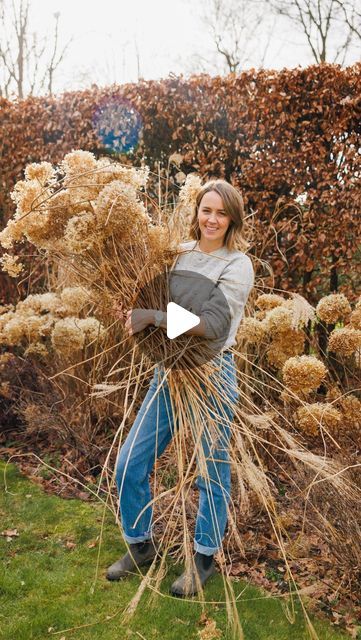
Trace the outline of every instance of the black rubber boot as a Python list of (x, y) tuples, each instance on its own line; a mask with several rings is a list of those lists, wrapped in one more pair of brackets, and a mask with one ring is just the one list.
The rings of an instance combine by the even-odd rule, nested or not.
[(187, 597), (192, 596), (198, 593), (201, 587), (203, 587), (206, 582), (216, 571), (213, 556), (209, 556), (196, 552), (194, 559), (195, 569), (192, 569), (190, 573), (184, 571), (182, 575), (173, 583), (170, 589), (171, 594), (178, 597)]
[(129, 545), (129, 550), (126, 554), (107, 569), (106, 578), (112, 581), (118, 580), (131, 574), (137, 573), (137, 568), (150, 564), (157, 555), (157, 551), (151, 539), (147, 541)]

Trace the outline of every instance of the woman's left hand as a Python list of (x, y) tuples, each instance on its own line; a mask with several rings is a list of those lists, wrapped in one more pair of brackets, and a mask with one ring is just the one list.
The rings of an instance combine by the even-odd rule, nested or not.
[(135, 309), (126, 311), (126, 316), (125, 329), (130, 336), (145, 329), (149, 324), (152, 324), (152, 310), (146, 309), (135, 308)]

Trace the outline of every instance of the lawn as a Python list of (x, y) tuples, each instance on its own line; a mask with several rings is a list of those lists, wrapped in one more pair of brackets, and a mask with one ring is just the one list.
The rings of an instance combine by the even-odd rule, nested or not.
[[(4, 482), (5, 463), (0, 460), (0, 475), (1, 495), (0, 501), (1, 531), (9, 534), (0, 536), (0, 551), (4, 570), (0, 577), (0, 639), (7, 640), (52, 639), (57, 640), (87, 640), (97, 638), (112, 640), (196, 639), (231, 638), (226, 626), (226, 610), (221, 602), (224, 598), (222, 578), (218, 574), (207, 584), (206, 598), (220, 604), (206, 605), (206, 614), (202, 616), (201, 604), (170, 598), (168, 594), (168, 586), (182, 570), (181, 566), (170, 566), (162, 587), (163, 597), (157, 598), (156, 602), (150, 603), (149, 592), (145, 593), (135, 614), (126, 625), (121, 619), (121, 613), (135, 592), (140, 579), (137, 575), (119, 583), (110, 583), (105, 578), (105, 569), (125, 551), (111, 513), (107, 512), (100, 551), (97, 539), (101, 529), (103, 508), (100, 502), (84, 502), (46, 494), (40, 487), (22, 476), (13, 464), (6, 466), (6, 492)], [(290, 624), (283, 613), (281, 601), (244, 582), (235, 583), (236, 594), (244, 590), (238, 606), (246, 640), (301, 640), (309, 638), (303, 617), (298, 606), (295, 624)], [(335, 640), (350, 637), (330, 626), (328, 622), (312, 617), (312, 621), (321, 640)], [(206, 626), (205, 619), (213, 620), (218, 634)], [(99, 572), (95, 575), (99, 552)], [(65, 629), (90, 625), (70, 631)]]

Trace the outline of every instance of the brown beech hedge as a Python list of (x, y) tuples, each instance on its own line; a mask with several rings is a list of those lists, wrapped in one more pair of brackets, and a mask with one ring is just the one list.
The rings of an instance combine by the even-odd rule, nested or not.
[[(185, 174), (196, 171), (206, 178), (217, 176), (224, 177), (242, 189), (254, 228), (252, 252), (270, 263), (274, 271), (276, 287), (297, 291), (316, 301), (320, 294), (340, 290), (355, 298), (361, 270), (360, 159), (361, 63), (344, 69), (336, 65), (325, 64), (290, 70), (253, 70), (225, 77), (193, 76), (189, 79), (170, 77), (161, 81), (142, 81), (138, 83), (101, 88), (94, 86), (84, 91), (69, 92), (56, 97), (32, 97), (14, 103), (0, 98), (0, 133), (1, 175), (0, 212), (3, 226), (14, 210), (9, 194), (15, 182), (23, 177), (24, 168), (28, 162), (47, 160), (56, 163), (70, 150), (81, 147), (102, 156), (107, 153), (138, 165), (144, 160), (157, 175), (160, 167), (167, 169), (169, 156), (177, 151), (182, 157), (181, 166), (170, 165), (170, 174), (162, 181), (164, 196), (171, 200), (179, 188), (174, 177), (180, 170)], [(5, 298), (12, 285), (3, 283), (2, 293)], [(158, 188), (156, 176), (153, 185), (155, 195)]]

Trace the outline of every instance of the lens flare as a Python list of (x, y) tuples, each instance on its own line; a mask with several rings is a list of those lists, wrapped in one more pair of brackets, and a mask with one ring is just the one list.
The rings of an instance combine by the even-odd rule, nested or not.
[(104, 148), (114, 153), (128, 153), (135, 150), (139, 142), (140, 134), (142, 126), (142, 120), (140, 114), (128, 100), (115, 96), (104, 99), (98, 106), (93, 117), (93, 125), (99, 140)]

